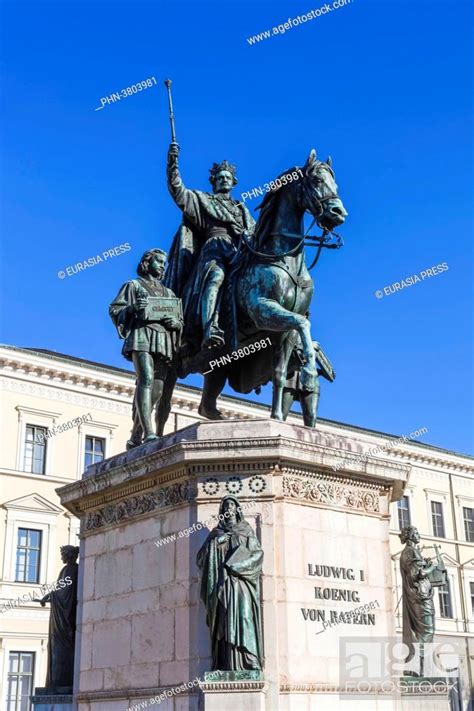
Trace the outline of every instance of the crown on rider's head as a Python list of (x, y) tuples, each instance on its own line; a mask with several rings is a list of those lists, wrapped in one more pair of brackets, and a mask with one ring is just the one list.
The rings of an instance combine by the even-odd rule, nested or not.
[(212, 168), (209, 169), (210, 174), (209, 181), (214, 187), (216, 175), (220, 172), (224, 170), (230, 172), (233, 178), (234, 185), (238, 183), (236, 175), (236, 167), (228, 162), (229, 161), (225, 160), (220, 163), (215, 163), (214, 161)]

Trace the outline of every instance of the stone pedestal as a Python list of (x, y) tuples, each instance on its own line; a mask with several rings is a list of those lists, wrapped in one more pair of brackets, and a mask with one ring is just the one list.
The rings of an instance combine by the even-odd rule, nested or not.
[[(410, 711), (414, 708), (417, 711), (446, 711), (450, 709), (453, 711), (461, 707), (456, 703), (454, 703), (457, 692), (456, 679), (436, 678), (432, 678), (416, 679), (412, 677), (402, 677), (403, 688), (401, 694), (401, 711)], [(452, 688), (452, 694), (453, 704), (450, 706), (450, 688)]]
[(201, 682), (200, 687), (203, 693), (203, 698), (202, 707), (203, 711), (223, 711), (227, 709), (238, 711), (266, 711), (266, 693), (270, 686), (269, 682), (261, 681), (250, 681), (243, 680), (239, 681)]
[[(166, 692), (169, 698), (155, 707), (161, 711), (287, 711), (328, 711), (339, 707), (340, 636), (394, 637), (395, 626), (388, 533), (390, 501), (401, 497), (409, 471), (407, 466), (373, 457), (349, 470), (335, 470), (341, 463), (341, 452), (319, 444), (317, 430), (264, 419), (196, 423), (175, 433), (90, 467), (82, 480), (58, 489), (62, 504), (82, 519), (75, 682), (74, 688), (78, 711), (124, 711), (131, 705)], [(265, 665), (261, 680), (206, 680), (205, 671), (211, 669), (210, 644), (204, 608), (200, 601), (196, 553), (215, 524), (220, 499), (227, 494), (236, 495), (263, 548), (262, 607)]]
[(37, 687), (34, 694), (31, 698), (33, 711), (73, 711), (73, 696), (71, 687), (53, 689), (42, 687)]

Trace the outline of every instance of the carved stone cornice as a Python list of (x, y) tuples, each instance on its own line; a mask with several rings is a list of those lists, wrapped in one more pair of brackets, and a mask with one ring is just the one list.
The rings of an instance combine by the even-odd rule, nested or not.
[(125, 388), (119, 393), (112, 390), (108, 391), (94, 386), (88, 379), (82, 379), (80, 383), (69, 384), (65, 381), (58, 382), (53, 378), (48, 378), (48, 382), (43, 383), (24, 380), (18, 380), (7, 377), (0, 377), (0, 390), (35, 396), (49, 401), (62, 402), (82, 406), (85, 410), (90, 408), (123, 415), (131, 415), (131, 400), (133, 396), (134, 388)]
[[(92, 493), (112, 485), (117, 485), (130, 478), (136, 478), (150, 472), (155, 472), (165, 466), (169, 468), (180, 463), (192, 463), (194, 467), (203, 466), (202, 471), (211, 471), (210, 464), (220, 470), (223, 464), (239, 462), (239, 466), (247, 465), (249, 471), (253, 469), (255, 463), (264, 460), (271, 466), (283, 463), (304, 465), (305, 471), (324, 469), (329, 474), (333, 468), (333, 452), (317, 443), (317, 434), (299, 426), (263, 419), (246, 422), (239, 419), (238, 426), (231, 421), (219, 424), (207, 422), (196, 423), (160, 439), (115, 456), (88, 468), (83, 481), (73, 483), (62, 489), (61, 494), (65, 502), (82, 486), (83, 494)], [(357, 478), (391, 482), (395, 480), (406, 481), (410, 470), (407, 465), (373, 458), (352, 471)], [(301, 430), (305, 430), (306, 440), (296, 437)], [(255, 436), (256, 427), (262, 431), (262, 437)], [(223, 438), (221, 429), (226, 432), (227, 437)], [(244, 431), (252, 435), (243, 438)], [(218, 436), (211, 438), (214, 431)]]
[[(167, 506), (176, 506), (192, 500), (199, 504), (230, 494), (263, 502), (291, 499), (307, 505), (336, 507), (378, 516), (387, 515), (389, 496), (397, 486), (401, 492), (407, 480), (409, 468), (399, 464), (379, 466), (373, 460), (366, 469), (355, 473), (334, 472), (328, 466), (333, 460), (325, 448), (317, 443), (317, 433), (297, 425), (261, 419), (248, 422), (243, 421), (201, 422), (91, 466), (81, 481), (68, 484), (57, 490), (64, 507), (84, 520), (83, 533)], [(183, 482), (188, 482), (183, 490)]]
[(86, 514), (84, 524), (84, 532), (96, 530), (110, 524), (116, 524), (155, 510), (178, 505), (190, 500), (190, 489), (187, 481), (174, 484), (167, 487), (162, 487), (154, 491), (134, 496)]
[(199, 685), (202, 691), (208, 694), (216, 693), (233, 692), (241, 693), (244, 692), (266, 692), (271, 684), (267, 681), (247, 681), (242, 680), (238, 681), (233, 681), (201, 682)]
[[(131, 702), (137, 699), (150, 699), (177, 688), (173, 686), (169, 685), (167, 686), (161, 686), (142, 688), (130, 687), (119, 689), (100, 690), (83, 692), (75, 694), (75, 698), (76, 702), (87, 703), (91, 703), (95, 702), (126, 699)], [(191, 695), (195, 695), (200, 692), (197, 688), (191, 687), (180, 692), (180, 696), (185, 697)], [(153, 708), (151, 703), (149, 707)]]
[[(283, 497), (311, 503), (327, 505), (338, 508), (353, 509), (375, 514), (381, 513), (381, 507), (380, 498), (387, 496), (389, 489), (386, 485), (374, 484), (319, 473), (309, 476), (290, 474), (283, 474)], [(383, 512), (386, 513), (388, 509), (387, 501)]]
[(400, 460), (409, 462), (413, 466), (421, 465), (427, 467), (453, 473), (463, 474), (474, 478), (474, 465), (468, 463), (460, 458), (467, 458), (467, 455), (456, 455), (456, 453), (449, 453), (450, 457), (454, 457), (458, 456), (459, 460), (448, 460), (447, 457), (427, 449), (416, 451), (403, 450), (402, 448), (393, 448), (390, 453)]
[[(402, 677), (383, 682), (363, 680), (363, 693), (372, 694), (389, 699), (393, 698), (393, 690), (398, 682), (401, 686), (405, 684), (406, 688), (401, 688), (401, 696), (430, 696), (437, 699), (442, 695), (447, 695), (449, 690), (449, 679), (442, 679), (436, 680), (436, 692), (429, 688), (430, 680), (419, 680), (415, 679), (407, 681), (407, 677)], [(320, 682), (280, 684), (279, 688), (280, 694), (324, 694), (331, 693), (351, 697), (362, 693), (355, 682), (348, 683), (344, 685)]]

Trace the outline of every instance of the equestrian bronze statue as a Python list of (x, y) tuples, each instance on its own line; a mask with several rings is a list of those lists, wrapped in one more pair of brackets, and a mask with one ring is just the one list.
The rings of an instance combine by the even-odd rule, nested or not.
[[(244, 204), (230, 194), (237, 183), (237, 169), (226, 160), (214, 164), (210, 170), (211, 192), (187, 189), (183, 181), (178, 160), (180, 149), (175, 139), (174, 120), (172, 115), (172, 142), (168, 151), (167, 178), (170, 194), (183, 215), (182, 223), (172, 243), (165, 283), (182, 301), (184, 315), (183, 344), (179, 354), (178, 377), (185, 377), (191, 373), (204, 373), (204, 387), (199, 413), (210, 419), (221, 419), (216, 402), (227, 381), (236, 392), (248, 393), (271, 381), (273, 385), (272, 418), (284, 421), (293, 400), (298, 399), (302, 404), (304, 424), (315, 426), (319, 394), (319, 374), (333, 381), (334, 371), (323, 351), (312, 339), (309, 312), (314, 286), (306, 263), (305, 248), (312, 245), (317, 251), (313, 266), (324, 248), (339, 248), (343, 240), (332, 231), (345, 220), (347, 213), (339, 196), (331, 161), (322, 162), (317, 159), (315, 150), (311, 151), (303, 167), (295, 166), (283, 171), (258, 207), (260, 214), (256, 224)], [(323, 232), (319, 237), (304, 234), (304, 213), (309, 213)], [(290, 182), (285, 177), (296, 171), (300, 178)], [(270, 344), (268, 348), (256, 348), (264, 339)]]

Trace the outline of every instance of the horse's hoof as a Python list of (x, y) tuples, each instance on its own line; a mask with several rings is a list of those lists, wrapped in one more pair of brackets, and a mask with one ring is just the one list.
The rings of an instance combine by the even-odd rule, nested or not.
[(199, 414), (207, 419), (212, 420), (223, 420), (225, 419), (221, 412), (216, 408), (212, 408), (208, 409), (203, 405), (201, 404), (198, 409), (198, 414)]

